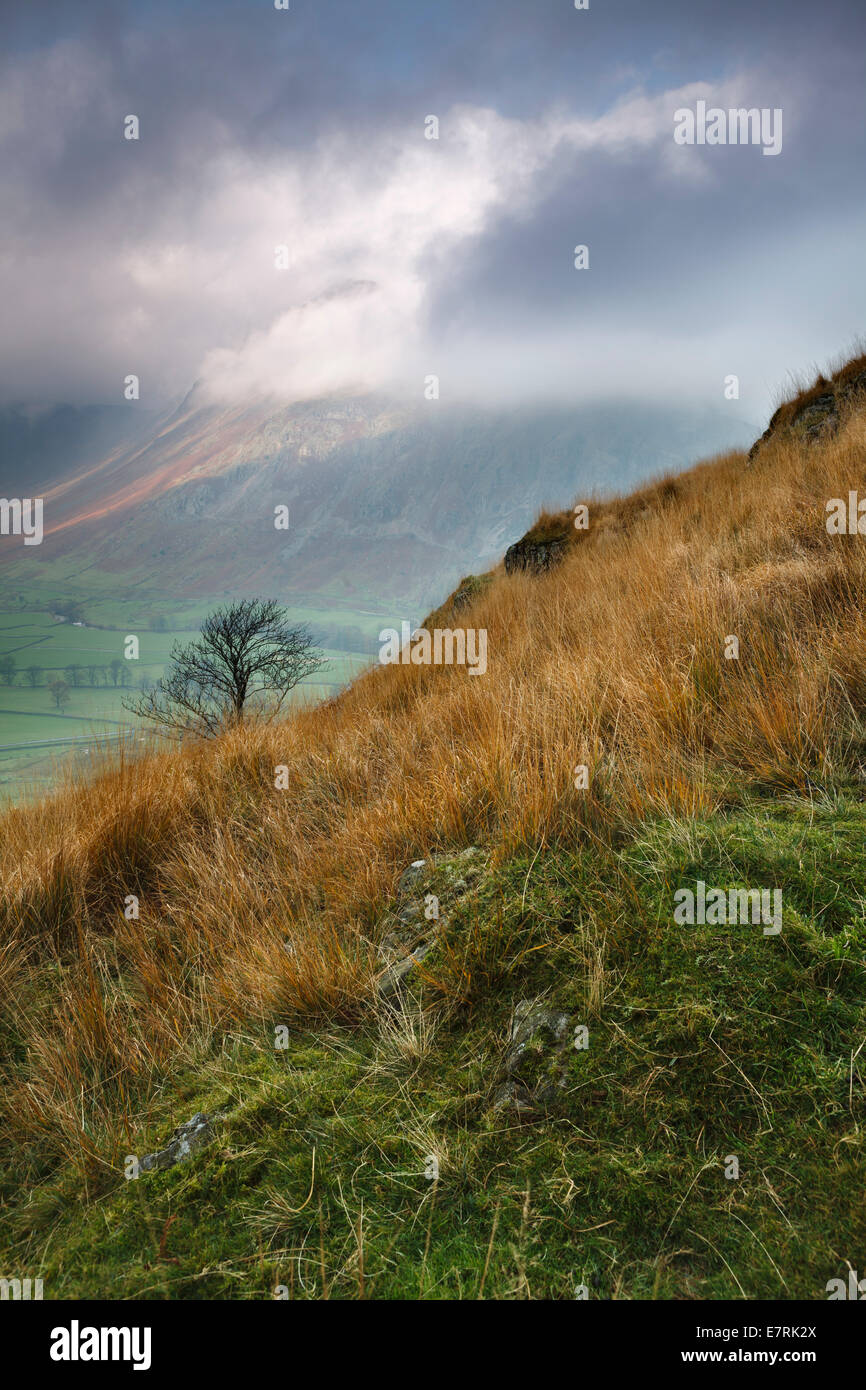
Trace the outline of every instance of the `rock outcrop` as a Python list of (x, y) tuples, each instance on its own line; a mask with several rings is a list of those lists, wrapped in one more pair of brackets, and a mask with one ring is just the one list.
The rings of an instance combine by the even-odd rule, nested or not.
[(763, 434), (751, 447), (748, 457), (751, 463), (764, 444), (782, 430), (788, 430), (795, 436), (811, 444), (836, 433), (846, 409), (856, 397), (866, 393), (866, 370), (861, 359), (855, 365), (855, 369), (829, 381), (822, 377), (810, 391), (794, 401), (786, 403), (777, 409)]
[(531, 1115), (550, 1107), (565, 1084), (567, 1062), (573, 1039), (573, 1022), (567, 1014), (530, 1000), (523, 1000), (515, 1006), (511, 1028), (511, 1039), (500, 1068), (499, 1082), (494, 1099), (494, 1107), (513, 1110), (520, 1114)]
[(505, 556), (505, 569), (508, 574), (521, 570), (536, 574), (547, 572), (563, 558), (567, 548), (567, 541), (562, 538), (554, 538), (547, 540), (537, 540), (525, 537), (509, 547)]
[(470, 890), (481, 875), (485, 857), (481, 849), (470, 847), (456, 854), (414, 861), (400, 876), (397, 889), (397, 902), (388, 919), (379, 950), (386, 964), (377, 981), (380, 998), (387, 999), (398, 994), (409, 978), (435, 945), (437, 935), (446, 921), (449, 907)]

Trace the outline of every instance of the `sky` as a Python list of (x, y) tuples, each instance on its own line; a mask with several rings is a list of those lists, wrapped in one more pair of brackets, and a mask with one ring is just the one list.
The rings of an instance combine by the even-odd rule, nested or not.
[[(232, 402), (267, 397), (283, 402), (372, 389), (415, 400), (436, 376), (441, 399), (496, 403), (629, 397), (727, 407), (736, 376), (738, 414), (760, 422), (789, 384), (853, 350), (866, 330), (866, 164), (866, 6), (859, 0), (591, 0), (584, 11), (565, 0), (296, 0), (284, 11), (269, 0), (39, 0), (0, 0), (0, 404), (110, 403), (122, 400), (126, 377), (138, 376), (141, 404), (161, 409), (197, 386), (203, 398)], [(767, 156), (759, 144), (677, 144), (675, 112), (707, 108), (781, 110), (781, 150)], [(129, 115), (139, 118), (139, 139), (123, 138)], [(575, 268), (575, 247), (588, 247), (588, 266)]]

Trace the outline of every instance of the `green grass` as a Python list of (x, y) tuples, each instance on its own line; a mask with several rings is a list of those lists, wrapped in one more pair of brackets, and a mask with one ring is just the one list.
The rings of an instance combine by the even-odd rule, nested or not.
[[(227, 1109), (217, 1142), (183, 1166), (125, 1182), (120, 1152), (110, 1173), (88, 1191), (66, 1170), (45, 1171), (31, 1195), (11, 1171), (2, 1190), (3, 1267), (45, 1279), (45, 1297), (271, 1298), (279, 1284), (294, 1298), (478, 1298), (571, 1298), (582, 1284), (593, 1298), (824, 1299), (826, 1281), (862, 1264), (866, 1235), (862, 1182), (866, 1016), (866, 807), (852, 794), (814, 802), (758, 801), (723, 819), (650, 822), (615, 850), (596, 845), (524, 855), (485, 872), (478, 886), (447, 908), (439, 941), (401, 1015), (319, 1033), (292, 1028), (287, 1052), (273, 1048), (273, 1018), (243, 1035), (201, 1042), (140, 1112), (128, 1151), (140, 1154), (164, 1143), (173, 1126), (200, 1110)], [(524, 1123), (492, 1105), (514, 1002), (540, 996), (589, 1027), (589, 1049), (568, 1051), (564, 1086), (555, 1107)], [(674, 926), (673, 891), (698, 879), (717, 886), (782, 887), (784, 898), (782, 935), (764, 938), (760, 927)], [(439, 1158), (438, 1182), (424, 1176), (429, 1155)], [(739, 1158), (739, 1179), (724, 1176), (729, 1154)]]

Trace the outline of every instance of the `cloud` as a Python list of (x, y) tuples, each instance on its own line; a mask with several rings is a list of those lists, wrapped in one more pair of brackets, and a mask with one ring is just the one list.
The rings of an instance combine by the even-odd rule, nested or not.
[[(134, 6), (115, 30), (67, 34), (7, 56), (0, 72), (0, 154), (8, 209), (0, 270), (6, 332), (0, 351), (0, 375), (6, 399), (120, 401), (125, 376), (138, 374), (145, 405), (181, 397), (195, 379), (212, 399), (280, 398), (385, 389), (420, 399), (424, 376), (439, 375), (443, 400), (685, 392), (717, 400), (723, 375), (738, 371), (755, 415), (787, 369), (835, 351), (861, 329), (866, 306), (856, 241), (865, 197), (849, 170), (864, 141), (856, 93), (857, 61), (850, 44), (794, 55), (780, 32), (772, 67), (735, 56), (725, 25), (713, 30), (714, 53), (732, 59), (723, 75), (691, 56), (679, 5), (657, 7), (658, 44), (644, 44), (645, 8), (626, 3), (637, 37), (599, 50), (608, 15), (580, 31), (557, 9), (506, 3), (464, 19), (451, 5), (434, 44), (404, 6), (372, 2), (364, 25), (347, 9), (344, 29), (309, 11), (293, 28), (243, 24), (232, 8), (201, 11), (214, 21), (192, 33), (179, 28), (133, 27)], [(702, 98), (714, 104), (785, 107), (785, 152), (771, 161), (753, 149), (698, 150), (673, 144), (673, 111)], [(122, 139), (123, 117), (132, 110), (141, 116), (141, 141)], [(590, 270), (572, 267), (576, 243), (590, 245)], [(424, 116), (439, 118), (440, 140), (424, 139)], [(743, 6), (741, 47), (758, 35)], [(278, 246), (288, 247), (288, 268), (274, 266)], [(575, 43), (576, 34), (595, 35), (596, 48)]]

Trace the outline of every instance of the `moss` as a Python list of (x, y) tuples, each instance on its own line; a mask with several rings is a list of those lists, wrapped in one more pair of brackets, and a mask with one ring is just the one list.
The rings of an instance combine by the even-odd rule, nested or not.
[[(400, 1014), (355, 1029), (292, 1035), (288, 1052), (275, 1051), (270, 1034), (237, 1037), (182, 1078), (184, 1115), (225, 1105), (230, 1112), (214, 1143), (185, 1165), (126, 1182), (119, 1174), (106, 1194), (91, 1201), (70, 1172), (58, 1172), (28, 1200), (11, 1188), (4, 1193), (4, 1266), (43, 1276), (46, 1297), (271, 1298), (280, 1285), (291, 1298), (477, 1298), (533, 1297), (572, 1298), (580, 1284), (594, 1297), (815, 1299), (866, 1240), (861, 1194), (863, 1085), (854, 1053), (864, 1033), (866, 814), (861, 803), (844, 799), (833, 807), (760, 801), (724, 819), (646, 823), (618, 855), (577, 848), (513, 859), (490, 870), (449, 916), (444, 938), (471, 976), (467, 989), (448, 992), (432, 967)], [(523, 998), (540, 998), (588, 1025), (589, 1048), (568, 1051), (561, 1106), (528, 1122), (492, 1108), (492, 1085), (508, 1043), (513, 1006)], [(775, 939), (752, 928), (673, 925), (672, 889), (698, 878), (717, 884), (783, 886), (785, 927)], [(147, 1142), (165, 1141), (179, 1114), (177, 1090), (149, 1120)], [(547, 1038), (538, 1035), (539, 1074), (555, 1064)], [(740, 1177), (725, 1177), (733, 1155)]]

